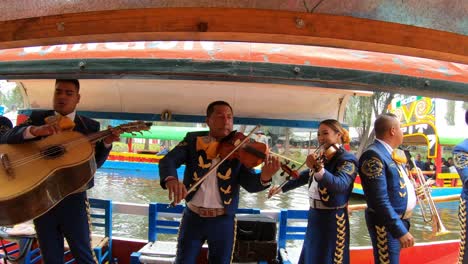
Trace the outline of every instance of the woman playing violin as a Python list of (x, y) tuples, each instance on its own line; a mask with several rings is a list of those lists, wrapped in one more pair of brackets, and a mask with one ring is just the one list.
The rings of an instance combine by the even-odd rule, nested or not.
[[(280, 165), (278, 159), (267, 156), (263, 158), (264, 164), (261, 173), (257, 173), (246, 163), (251, 164), (245, 151), (237, 151), (229, 159), (227, 154), (235, 150), (234, 144), (242, 140), (239, 133), (232, 133), (233, 127), (233, 114), (231, 106), (225, 101), (215, 101), (208, 106), (206, 122), (210, 130), (206, 131), (188, 133), (182, 142), (173, 149), (159, 163), (161, 186), (169, 191), (169, 198), (178, 204), (184, 198), (187, 204), (182, 218), (178, 238), (176, 263), (195, 263), (199, 252), (204, 242), (207, 241), (209, 249), (209, 262), (219, 264), (230, 263), (232, 258), (234, 237), (236, 228), (235, 214), (238, 207), (240, 186), (250, 192), (259, 192), (269, 187), (272, 175), (279, 170)], [(186, 168), (181, 182), (179, 180), (176, 169), (185, 163)], [(191, 193), (186, 192), (198, 183), (199, 185)], [(216, 169), (212, 169), (225, 158), (228, 158)]]
[(344, 149), (340, 144), (349, 143), (349, 134), (337, 120), (328, 119), (321, 122), (318, 131), (318, 141), (322, 149), (321, 153), (315, 153), (308, 156), (306, 162), (309, 169), (301, 172), (299, 178), (288, 182), (279, 191), (276, 186), (270, 189), (270, 194), (281, 192), (286, 192), (306, 184), (309, 186), (309, 197), (310, 205), (307, 229), (299, 262), (308, 264), (317, 263), (349, 263), (349, 222), (347, 208), (348, 201), (353, 187), (353, 183), (357, 173), (357, 160), (355, 156)]

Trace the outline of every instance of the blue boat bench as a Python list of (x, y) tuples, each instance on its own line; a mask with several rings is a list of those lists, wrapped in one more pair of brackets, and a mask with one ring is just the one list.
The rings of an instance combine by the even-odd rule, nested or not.
[[(185, 206), (181, 205), (178, 205), (174, 207), (168, 207), (168, 204), (162, 203), (150, 203), (149, 208), (148, 233), (148, 243), (141, 249), (137, 252), (133, 252), (130, 257), (130, 264), (149, 263), (174, 263), (177, 249), (177, 241), (162, 241), (158, 240), (158, 235), (173, 235), (174, 237), (178, 234), (178, 230)], [(237, 214), (260, 214), (260, 209), (241, 208), (243, 209), (238, 209)], [(203, 246), (205, 251), (207, 248), (206, 244)], [(262, 264), (267, 262), (260, 261)]]

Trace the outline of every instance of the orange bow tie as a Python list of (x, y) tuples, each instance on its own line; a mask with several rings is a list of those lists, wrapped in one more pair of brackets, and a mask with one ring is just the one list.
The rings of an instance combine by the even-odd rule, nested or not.
[(75, 126), (75, 124), (69, 117), (60, 115), (55, 115), (53, 116), (49, 116), (45, 118), (45, 123), (51, 125), (58, 125), (62, 132), (63, 131), (72, 131)]
[(394, 149), (392, 153), (392, 159), (399, 164), (405, 164), (407, 163), (407, 159), (405, 154), (403, 150), (399, 149)]
[(219, 142), (215, 141), (215, 140), (205, 136), (201, 136), (197, 138), (196, 147), (197, 151), (200, 150), (204, 150), (206, 154), (208, 159), (212, 160), (218, 156), (218, 148)]

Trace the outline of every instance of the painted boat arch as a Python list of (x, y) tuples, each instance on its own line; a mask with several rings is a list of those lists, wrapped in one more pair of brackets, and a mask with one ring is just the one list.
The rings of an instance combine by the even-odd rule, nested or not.
[(307, 46), (253, 43), (195, 42), (149, 42), (99, 43), (32, 47), (4, 50), (0, 55), (0, 77), (20, 82), (27, 96), (24, 103), (27, 109), (50, 108), (49, 91), (43, 88), (53, 86), (53, 78), (66, 78), (77, 77), (82, 79), (84, 100), (80, 104), (80, 110), (85, 114), (95, 118), (136, 119), (159, 121), (204, 122), (204, 106), (214, 100), (223, 99), (231, 103), (236, 109), (237, 123), (252, 125), (259, 123), (272, 126), (307, 127), (317, 127), (316, 119), (333, 118), (342, 121), (347, 101), (351, 95), (370, 95), (365, 90), (395, 91), (408, 93), (425, 91), (443, 96), (463, 98), (468, 82), (468, 68), (460, 64), (379, 53)]

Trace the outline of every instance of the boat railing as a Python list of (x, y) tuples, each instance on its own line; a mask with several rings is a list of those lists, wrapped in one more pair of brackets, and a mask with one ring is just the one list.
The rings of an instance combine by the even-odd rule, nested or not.
[[(149, 204), (130, 203), (124, 202), (113, 202), (113, 213), (118, 214), (126, 214), (133, 215), (144, 216), (148, 217), (149, 209)], [(272, 218), (276, 220), (278, 220), (279, 212), (279, 210), (273, 210), (267, 209), (269, 210), (260, 210), (261, 214)], [(168, 217), (180, 217), (180, 214), (169, 213), (165, 213), (161, 212), (161, 216)]]

